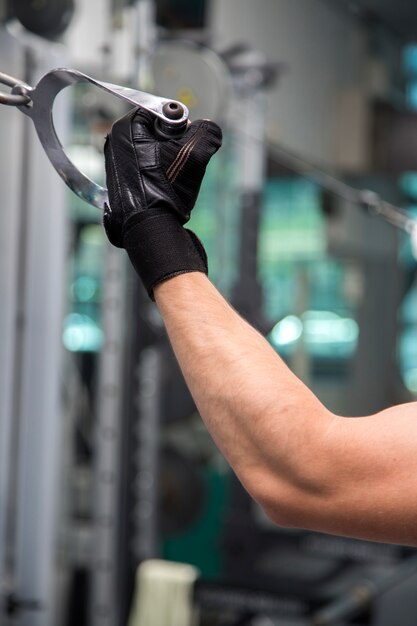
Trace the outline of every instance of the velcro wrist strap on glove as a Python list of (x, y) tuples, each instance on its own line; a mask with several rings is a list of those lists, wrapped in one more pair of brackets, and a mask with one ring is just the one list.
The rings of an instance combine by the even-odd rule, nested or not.
[(123, 246), (127, 251), (132, 264), (139, 275), (149, 295), (153, 300), (153, 290), (156, 285), (165, 280), (181, 274), (196, 271), (208, 274), (207, 256), (200, 240), (193, 232), (183, 227), (172, 213), (153, 209), (134, 215), (125, 225), (123, 236)]

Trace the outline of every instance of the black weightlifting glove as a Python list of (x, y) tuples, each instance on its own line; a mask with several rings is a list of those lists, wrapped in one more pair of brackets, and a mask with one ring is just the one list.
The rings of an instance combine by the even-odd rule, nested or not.
[(184, 136), (178, 139), (161, 139), (154, 133), (154, 117), (140, 109), (132, 111), (114, 123), (104, 147), (107, 182), (110, 207), (106, 204), (103, 219), (107, 236), (112, 244), (126, 249), (132, 263), (152, 298), (154, 286), (164, 280), (179, 274), (195, 271), (207, 273), (207, 258), (201, 242), (193, 232), (182, 227), (188, 221), (195, 203), (208, 162), (221, 145), (222, 136), (220, 128), (209, 120), (197, 120), (189, 126)]

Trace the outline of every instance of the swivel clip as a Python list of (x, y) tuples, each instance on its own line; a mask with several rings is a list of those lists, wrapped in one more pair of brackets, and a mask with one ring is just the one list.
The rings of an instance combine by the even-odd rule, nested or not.
[(155, 132), (162, 138), (180, 137), (185, 131), (188, 124), (188, 108), (180, 102), (159, 97), (149, 93), (97, 80), (76, 70), (63, 68), (57, 68), (45, 74), (34, 88), (4, 73), (0, 73), (0, 83), (13, 87), (10, 94), (0, 93), (0, 104), (15, 106), (24, 114), (31, 118), (41, 143), (51, 163), (69, 188), (78, 196), (90, 204), (102, 210), (108, 201), (107, 190), (91, 180), (76, 167), (66, 154), (54, 128), (52, 112), (55, 98), (66, 87), (81, 83), (89, 83), (136, 107), (140, 107), (153, 115), (155, 119)]

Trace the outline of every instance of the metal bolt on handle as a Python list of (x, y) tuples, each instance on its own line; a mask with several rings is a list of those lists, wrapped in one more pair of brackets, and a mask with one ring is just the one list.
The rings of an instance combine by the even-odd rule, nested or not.
[(92, 181), (75, 166), (66, 154), (54, 128), (52, 113), (55, 97), (66, 87), (81, 83), (89, 83), (135, 106), (146, 110), (155, 117), (155, 131), (162, 139), (182, 136), (188, 125), (188, 110), (186, 106), (177, 101), (159, 97), (148, 93), (97, 80), (79, 71), (65, 68), (59, 68), (46, 73), (34, 88), (6, 74), (0, 73), (0, 83), (13, 87), (10, 94), (0, 93), (0, 104), (16, 106), (20, 111), (32, 119), (40, 141), (53, 166), (70, 189), (78, 196), (90, 204), (102, 210), (108, 201), (107, 190)]

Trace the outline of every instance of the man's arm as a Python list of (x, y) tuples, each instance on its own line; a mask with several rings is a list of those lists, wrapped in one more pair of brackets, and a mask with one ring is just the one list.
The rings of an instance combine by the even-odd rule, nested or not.
[(266, 341), (231, 308), (203, 273), (186, 273), (161, 283), (155, 287), (154, 294), (177, 358), (200, 413), (215, 441), (248, 491), (260, 504), (273, 521), (279, 524), (373, 540), (417, 545), (417, 403), (398, 406), (375, 415), (358, 419), (343, 418), (330, 413), (303, 383), (295, 377)]
[(198, 120), (189, 125), (183, 136), (169, 139), (155, 136), (153, 117), (141, 110), (132, 110), (114, 124), (105, 144), (107, 184), (110, 205), (106, 205), (103, 220), (107, 235), (114, 245), (124, 247), (150, 296), (155, 298), (164, 318), (171, 341), (197, 405), (213, 437), (250, 493), (277, 523), (363, 538), (417, 545), (417, 438), (416, 403), (393, 408), (376, 415), (359, 419), (341, 418), (327, 411), (318, 400), (289, 370), (264, 339), (235, 313), (206, 278), (207, 260), (203, 246), (194, 233), (182, 226), (189, 220), (209, 159), (221, 146), (221, 129), (210, 120)]

